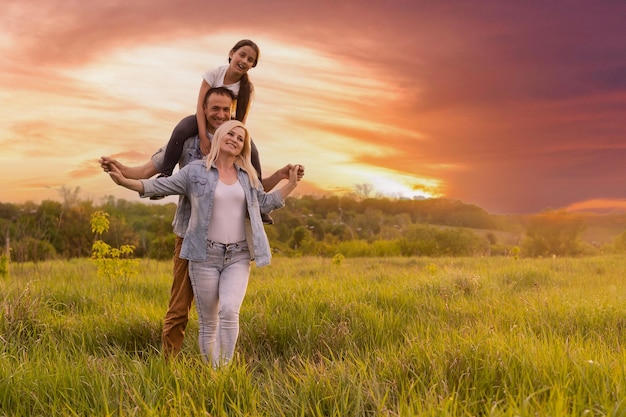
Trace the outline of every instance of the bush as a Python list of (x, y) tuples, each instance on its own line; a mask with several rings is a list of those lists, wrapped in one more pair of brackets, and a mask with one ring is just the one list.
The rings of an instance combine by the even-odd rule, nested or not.
[(582, 218), (576, 214), (569, 213), (563, 210), (547, 211), (533, 217), (528, 225), (526, 233), (527, 237), (523, 243), (523, 251), (525, 255), (532, 256), (569, 256), (581, 254), (582, 250), (580, 235), (585, 228)]
[(514, 247), (515, 246), (511, 245), (500, 243), (495, 243), (490, 246), (490, 255), (493, 256), (512, 256), (513, 254), (512, 252)]
[(164, 236), (160, 236), (151, 240), (148, 251), (148, 256), (153, 259), (165, 260), (173, 258), (176, 236), (170, 233)]
[(27, 262), (31, 261), (34, 262), (52, 259), (56, 256), (56, 251), (52, 244), (47, 241), (40, 240), (28, 237), (26, 237), (13, 244), (11, 251), (13, 260), (17, 262)]
[(487, 253), (489, 248), (489, 244), (486, 238), (479, 236), (471, 231), (460, 228), (439, 228), (422, 225), (416, 225), (408, 229), (406, 237), (399, 240), (398, 243), (400, 254), (404, 256), (470, 256), (482, 253)]
[(626, 252), (626, 231), (625, 231), (615, 238), (614, 243), (614, 247), (616, 251), (621, 252), (621, 253)]

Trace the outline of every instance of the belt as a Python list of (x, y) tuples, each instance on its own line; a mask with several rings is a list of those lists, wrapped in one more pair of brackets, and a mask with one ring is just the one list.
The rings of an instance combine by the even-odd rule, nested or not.
[(245, 246), (247, 249), (247, 241), (243, 240), (239, 242), (231, 243), (223, 243), (217, 242), (207, 239), (207, 243), (209, 247), (221, 249), (230, 250), (243, 247)]

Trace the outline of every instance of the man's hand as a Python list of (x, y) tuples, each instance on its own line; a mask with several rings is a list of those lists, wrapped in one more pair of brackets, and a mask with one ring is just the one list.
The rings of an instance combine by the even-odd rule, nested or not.
[(111, 171), (112, 167), (116, 167), (120, 173), (126, 170), (126, 167), (114, 158), (107, 156), (102, 156), (99, 160), (100, 165), (104, 172), (108, 172)]
[(104, 172), (109, 172), (113, 166), (117, 168), (124, 177), (131, 179), (146, 179), (151, 177), (158, 173), (151, 159), (143, 165), (130, 167), (123, 164), (114, 158), (107, 156), (102, 156), (99, 160), (100, 165)]
[(305, 169), (303, 165), (298, 165), (288, 164), (282, 168), (277, 171), (281, 180), (283, 179), (287, 179), (287, 181), (290, 177), (291, 170), (295, 167), (297, 167), (296, 173), (297, 177), (297, 180), (300, 181), (304, 175)]
[(305, 171), (304, 165), (302, 165), (298, 164), (297, 167), (298, 167), (297, 172), (297, 180), (299, 181), (303, 178)]
[(289, 164), (276, 171), (269, 177), (263, 178), (262, 183), (264, 191), (268, 192), (274, 188), (281, 180), (289, 180), (292, 169), (296, 168), (295, 171), (297, 181), (300, 181), (304, 175), (304, 165), (297, 165)]

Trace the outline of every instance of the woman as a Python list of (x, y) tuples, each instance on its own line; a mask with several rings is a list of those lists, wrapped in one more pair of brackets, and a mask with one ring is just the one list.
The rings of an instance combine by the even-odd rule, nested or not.
[(179, 257), (189, 260), (189, 272), (199, 317), (199, 345), (204, 359), (211, 361), (214, 368), (227, 363), (232, 359), (239, 330), (239, 312), (247, 287), (250, 269), (250, 262), (253, 258), (258, 266), (269, 265), (271, 257), (269, 244), (260, 215), (284, 206), (284, 200), (297, 186), (299, 165), (291, 169), (288, 182), (281, 189), (268, 193), (264, 192), (250, 160), (251, 148), (250, 136), (242, 123), (236, 120), (224, 122), (215, 132), (212, 145), (206, 160), (191, 162), (173, 176), (146, 180), (135, 180), (124, 177), (116, 167), (111, 165), (108, 172), (115, 183), (139, 192), (142, 196), (182, 194), (187, 195), (191, 203), (191, 215)]

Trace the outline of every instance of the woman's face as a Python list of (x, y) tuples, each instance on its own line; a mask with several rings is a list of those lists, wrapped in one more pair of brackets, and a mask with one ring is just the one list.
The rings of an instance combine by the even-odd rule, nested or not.
[(229, 55), (230, 59), (230, 68), (235, 72), (243, 76), (248, 70), (254, 66), (257, 58), (257, 55), (255, 51), (252, 47), (246, 45), (241, 47), (235, 51), (231, 51)]
[(246, 134), (244, 129), (240, 127), (235, 127), (226, 134), (222, 140), (220, 150), (230, 155), (235, 156), (239, 155), (243, 150), (245, 139)]

